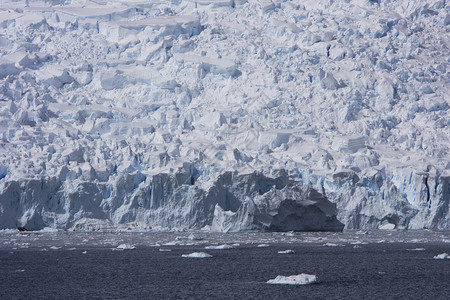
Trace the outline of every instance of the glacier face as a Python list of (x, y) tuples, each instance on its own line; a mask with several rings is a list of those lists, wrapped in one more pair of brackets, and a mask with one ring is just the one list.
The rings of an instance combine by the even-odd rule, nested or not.
[(211, 230), (232, 231), (255, 229), (278, 230), (306, 230), (311, 223), (319, 230), (339, 230), (341, 221), (347, 228), (374, 228), (390, 225), (400, 228), (450, 228), (450, 130), (449, 104), (450, 8), (448, 1), (377, 1), (359, 0), (337, 1), (280, 1), (258, 0), (159, 1), (45, 0), (31, 1), (5, 0), (0, 3), (0, 228), (24, 226), (34, 229), (46, 227), (69, 228), (84, 218), (108, 220), (113, 223), (144, 222), (150, 226), (168, 228), (198, 228), (209, 226)]

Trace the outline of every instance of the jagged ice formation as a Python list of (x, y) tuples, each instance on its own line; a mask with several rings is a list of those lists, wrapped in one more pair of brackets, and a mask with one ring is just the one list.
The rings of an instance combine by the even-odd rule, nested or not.
[(3, 0), (0, 4), (0, 228), (23, 226), (32, 229), (46, 227), (69, 228), (85, 218), (108, 220), (113, 223), (142, 222), (150, 226), (166, 228), (209, 228), (220, 231), (261, 230), (341, 230), (341, 221), (347, 229), (381, 227), (450, 229), (450, 177), (449, 130), (450, 74), (450, 5), (448, 1), (364, 0), (330, 1), (204, 0), (191, 1)]

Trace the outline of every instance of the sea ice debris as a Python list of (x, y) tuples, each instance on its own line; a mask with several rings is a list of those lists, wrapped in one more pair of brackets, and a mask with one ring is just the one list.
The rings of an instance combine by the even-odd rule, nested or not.
[(303, 274), (287, 276), (279, 275), (274, 279), (267, 281), (267, 283), (272, 284), (277, 284), (298, 285), (304, 285), (313, 283), (317, 281), (317, 279), (316, 275), (312, 275), (301, 273)]
[(204, 252), (192, 252), (194, 253), (187, 254), (183, 254), (182, 257), (193, 258), (208, 258), (213, 256), (209, 254)]
[(450, 257), (447, 253), (443, 253), (438, 255), (437, 255), (432, 258), (436, 259), (450, 259)]
[(295, 252), (295, 251), (291, 249), (286, 249), (288, 250), (278, 251), (279, 254), (294, 254)]
[(220, 250), (233, 249), (234, 247), (230, 245), (224, 244), (222, 245), (216, 245), (206, 246), (205, 249), (212, 250)]
[(120, 250), (133, 250), (137, 248), (134, 245), (130, 244), (121, 244), (115, 249)]

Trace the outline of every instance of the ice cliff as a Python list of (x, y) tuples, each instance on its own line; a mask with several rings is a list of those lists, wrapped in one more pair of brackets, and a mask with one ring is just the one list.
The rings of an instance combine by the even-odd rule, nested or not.
[(70, 228), (82, 220), (101, 220), (113, 224), (137, 222), (160, 228), (207, 228), (220, 231), (260, 230), (333, 230), (382, 227), (450, 229), (450, 115), (450, 39), (450, 7), (448, 1), (386, 1), (358, 0), (339, 1), (199, 0), (195, 1), (5, 0), (0, 2), (0, 228), (26, 227), (33, 230), (47, 227)]

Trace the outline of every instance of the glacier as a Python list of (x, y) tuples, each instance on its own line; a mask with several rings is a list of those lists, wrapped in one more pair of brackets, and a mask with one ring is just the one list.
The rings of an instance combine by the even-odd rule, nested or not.
[(444, 0), (348, 0), (344, 1), (234, 0), (183, 0), (161, 1), (125, 0), (2, 0), (0, 4), (0, 229), (23, 227), (34, 230), (52, 228), (80, 230), (129, 226), (137, 228), (186, 229), (204, 228), (212, 231), (231, 232), (252, 230), (283, 231), (362, 229), (450, 229), (450, 96), (450, 4)]

